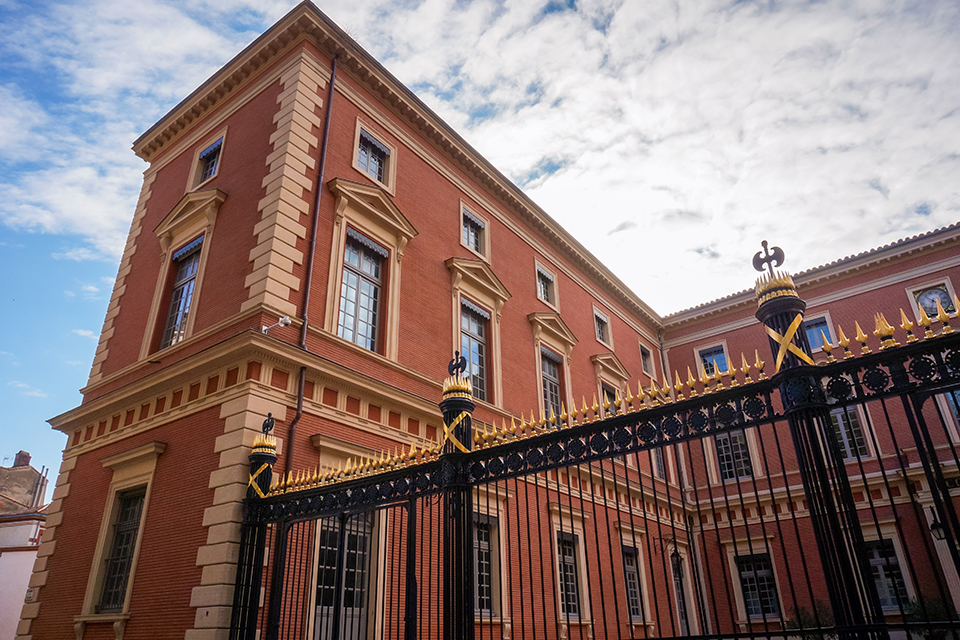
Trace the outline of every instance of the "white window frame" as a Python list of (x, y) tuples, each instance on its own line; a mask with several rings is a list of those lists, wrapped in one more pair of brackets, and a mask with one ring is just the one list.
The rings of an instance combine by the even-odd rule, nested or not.
[[(469, 206), (462, 200), (460, 200), (459, 230), (460, 245), (467, 249), (473, 254), (488, 263), (490, 262), (490, 248), (491, 244), (490, 237), (490, 226), (489, 217), (478, 212), (478, 208), (473, 206)], [(468, 217), (470, 216), (480, 221), (483, 225), (479, 235), (480, 245), (480, 250), (474, 248), (464, 241), (463, 234), (463, 228)]]
[[(537, 299), (555, 311), (559, 312), (560, 308), (558, 279), (557, 278), (556, 271), (549, 268), (539, 259), (535, 259), (535, 283)], [(540, 289), (540, 275), (541, 273), (549, 279), (551, 283), (550, 291), (553, 297), (551, 301), (546, 300), (541, 296)]]
[[(944, 276), (936, 279), (930, 280), (905, 287), (905, 293), (908, 300), (908, 306), (912, 309), (915, 320), (919, 323), (920, 317), (920, 313), (915, 294), (927, 289), (937, 287), (942, 285), (946, 287), (948, 293), (952, 302), (956, 296), (956, 292), (949, 276)], [(956, 313), (950, 314), (956, 316)]]
[[(761, 623), (765, 620), (769, 623), (782, 621), (785, 612), (781, 584), (778, 572), (776, 557), (773, 551), (771, 542), (773, 535), (768, 533), (766, 537), (761, 536), (737, 538), (733, 540), (721, 540), (727, 556), (728, 571), (734, 580), (735, 588), (733, 589), (738, 620), (736, 622), (740, 625), (747, 625), (751, 623)], [(764, 553), (769, 557), (777, 592), (779, 616), (766, 615), (766, 619), (762, 616), (752, 617), (747, 615), (744, 601), (739, 569), (736, 562), (737, 556), (759, 555)]]
[[(902, 543), (897, 533), (896, 522), (892, 519), (882, 519), (876, 524), (872, 522), (863, 523), (862, 529), (864, 542), (874, 542), (884, 538), (892, 541), (895, 553), (907, 593), (907, 600), (916, 598), (916, 591), (912, 582), (909, 567), (904, 561), (906, 557)], [(899, 614), (899, 607), (883, 607), (884, 613)]]
[[(641, 339), (638, 343), (639, 345), (641, 366), (643, 373), (652, 379), (656, 377), (656, 367), (653, 357), (654, 351), (645, 345)], [(650, 367), (648, 369), (646, 360), (643, 354), (645, 350), (648, 354)]]
[[(646, 566), (646, 555), (642, 552), (646, 547), (646, 530), (639, 526), (634, 526), (628, 521), (619, 520), (614, 523), (618, 530), (621, 544), (621, 563), (623, 547), (627, 547), (635, 549), (637, 553), (637, 567), (641, 599), (641, 618), (635, 618), (628, 615), (632, 629), (637, 632), (641, 627), (646, 626), (648, 635), (655, 627), (655, 621), (651, 613), (651, 602), (649, 592), (650, 588)], [(623, 570), (625, 588), (626, 575)], [(627, 610), (629, 614), (629, 603), (627, 599)]]
[(727, 367), (725, 371), (730, 369), (731, 364), (730, 357), (730, 353), (725, 339), (716, 342), (704, 343), (693, 348), (693, 354), (699, 376), (706, 376), (700, 352), (719, 347), (723, 350), (723, 352)]
[[(85, 625), (92, 622), (109, 621), (122, 622), (129, 618), (130, 599), (134, 584), (139, 556), (143, 539), (143, 532), (149, 509), (157, 459), (164, 451), (167, 445), (161, 442), (154, 441), (100, 460), (103, 468), (112, 470), (112, 478), (106, 496), (106, 501), (83, 602), (82, 613), (74, 618), (75, 624)], [(119, 498), (122, 493), (143, 486), (145, 492), (135, 546), (129, 570), (122, 610), (118, 613), (95, 614), (95, 608), (99, 602), (104, 576), (104, 564), (112, 544), (112, 530), (119, 506)]]
[[(593, 320), (595, 337), (598, 342), (607, 347), (612, 351), (614, 349), (613, 344), (613, 332), (610, 314), (603, 311), (595, 305), (593, 305)], [(603, 321), (606, 331), (606, 337), (602, 340), (600, 334), (597, 324), (598, 319)]]
[[(219, 171), (222, 165), (227, 132), (227, 127), (224, 127), (216, 133), (204, 139), (202, 143), (198, 144), (194, 152), (191, 168), (188, 177), (187, 192), (200, 189), (219, 175)], [(217, 166), (212, 175), (205, 179), (202, 179), (202, 172), (205, 164), (200, 158), (201, 153), (218, 142), (220, 146), (217, 163)]]
[[(569, 627), (578, 625), (592, 636), (592, 616), (585, 550), (584, 521), (591, 516), (577, 509), (551, 502), (549, 506), (551, 518), (551, 546), (553, 569), (555, 576), (556, 593), (555, 593), (558, 618), (557, 623), (561, 630), (560, 637), (572, 637)], [(560, 587), (562, 583), (560, 575), (558, 537), (561, 533), (575, 536), (576, 565), (578, 580), (579, 614), (577, 618), (565, 616), (562, 612), (562, 595)]]
[[(834, 326), (831, 317), (829, 310), (824, 312), (807, 315), (806, 314), (801, 328), (802, 328), (806, 334), (806, 324), (815, 321), (823, 319), (826, 324), (827, 332), (827, 338), (833, 346), (837, 346)], [(820, 346), (814, 347), (811, 344), (811, 351), (814, 356), (818, 353), (822, 353)]]
[(550, 416), (544, 403), (544, 395), (542, 365), (542, 347), (561, 357), (562, 361), (561, 369), (560, 394), (563, 406), (569, 411), (574, 401), (570, 391), (571, 383), (570, 358), (577, 339), (557, 314), (549, 313), (533, 313), (528, 315), (528, 319), (533, 326), (538, 403), (541, 414), (548, 420)]
[(495, 530), (490, 536), (496, 540), (495, 552), (491, 551), (496, 559), (493, 598), (495, 609), (492, 616), (475, 610), (475, 621), (479, 623), (503, 625), (504, 633), (508, 633), (512, 618), (503, 616), (502, 606), (509, 611), (510, 606), (506, 596), (509, 592), (506, 556), (507, 552), (503, 535), (507, 514), (507, 501), (513, 497), (513, 492), (494, 485), (486, 485), (473, 488), (473, 507), (475, 515), (485, 516), (495, 521)]
[[(393, 196), (395, 192), (397, 155), (397, 146), (389, 142), (387, 136), (369, 122), (358, 117), (356, 121), (354, 143), (351, 150), (352, 156), (351, 162), (353, 168), (367, 179), (382, 187)], [(361, 135), (361, 131), (390, 151), (385, 161), (384, 176), (383, 182), (377, 179), (359, 165), (359, 150)]]

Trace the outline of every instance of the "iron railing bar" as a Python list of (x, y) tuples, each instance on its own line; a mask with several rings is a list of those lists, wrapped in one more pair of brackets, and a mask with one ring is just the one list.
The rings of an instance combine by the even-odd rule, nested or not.
[[(673, 599), (669, 596), (673, 579), (672, 564), (668, 570), (666, 549), (662, 519), (660, 515), (659, 492), (657, 488), (656, 463), (653, 457), (653, 449), (647, 451), (651, 472), (651, 486), (654, 496), (654, 502), (657, 514), (656, 519), (657, 528), (660, 540), (660, 560), (664, 578), (664, 591), (666, 598), (672, 636), (677, 637), (677, 617)], [(673, 511), (672, 502), (668, 495), (666, 501), (666, 507), (670, 524), (674, 545), (676, 545), (675, 530), (673, 526)], [(661, 483), (665, 486), (669, 485), (665, 479), (661, 479)], [(665, 460), (664, 470), (667, 471)]]
[[(658, 594), (659, 590), (656, 587), (656, 580), (654, 572), (654, 557), (651, 548), (651, 536), (648, 530), (646, 534), (647, 557), (650, 568), (650, 579), (653, 585), (653, 597), (654, 615), (656, 622), (656, 633), (658, 637), (662, 637), (663, 633), (663, 629)], [(639, 452), (635, 452), (638, 482), (641, 488), (641, 503), (644, 516), (644, 520), (646, 524), (645, 529), (650, 529), (650, 516), (647, 508), (646, 493), (643, 481), (643, 473), (640, 461)], [(653, 516), (655, 524), (659, 525), (659, 515), (655, 508)], [(653, 489), (654, 499), (656, 499), (656, 493)], [(652, 477), (652, 464), (651, 466), (651, 479)]]
[[(615, 565), (613, 553), (613, 544), (611, 535), (610, 518), (609, 508), (604, 510), (607, 539), (607, 548), (609, 564), (611, 568)], [(616, 573), (614, 570), (611, 575), (611, 580), (613, 592), (612, 597), (614, 608), (614, 613), (617, 624), (617, 630), (619, 633), (620, 619), (619, 599), (617, 598), (616, 579)], [(618, 519), (621, 511), (619, 498), (620, 494), (616, 480), (616, 471), (614, 459), (610, 459), (613, 478), (613, 484), (615, 496), (614, 503)], [(606, 477), (603, 462), (600, 462), (601, 489), (606, 492)], [(607, 632), (606, 614), (604, 610), (604, 627), (605, 635), (609, 636)], [(601, 580), (601, 598), (602, 596), (602, 590), (603, 580)], [(598, 559), (600, 554), (598, 548)], [(626, 498), (629, 500), (629, 493)], [(604, 598), (601, 602), (605, 602)]]
[[(697, 499), (694, 503), (696, 510), (698, 525), (703, 543), (703, 553), (706, 557), (706, 532), (703, 525), (703, 515), (701, 507), (701, 500)], [(696, 488), (696, 468), (693, 462), (693, 454), (691, 449), (692, 441), (686, 441), (687, 454), (690, 459), (691, 484)], [(719, 628), (719, 618), (716, 600), (716, 591), (711, 588), (710, 593), (716, 625)], [(701, 613), (704, 617), (704, 627), (701, 632), (707, 631), (713, 627), (709, 623), (709, 611)], [(710, 562), (705, 562), (707, 576), (707, 580), (712, 586), (714, 583)], [(709, 484), (709, 471), (704, 466), (704, 473), (706, 477), (706, 490), (709, 494), (712, 490)], [(700, 544), (693, 535), (690, 544), (696, 547), (698, 557), (700, 553)], [(714, 515), (714, 524), (716, 523), (715, 512)]]
[[(663, 480), (667, 501), (670, 506), (670, 516), (671, 534), (674, 538), (675, 548), (679, 554), (676, 522), (673, 507), (674, 501), (670, 489), (670, 461), (666, 453), (667, 448), (673, 445), (667, 444), (663, 448), (665, 477)], [(691, 632), (688, 607), (679, 605), (686, 602), (686, 595), (684, 591), (684, 582), (682, 568), (682, 558), (680, 568), (680, 592), (676, 594), (676, 578), (674, 574), (677, 568), (673, 566), (673, 559), (671, 556), (671, 572), (672, 582), (674, 586), (677, 610), (678, 622), (682, 613), (683, 618), (682, 623), (686, 625), (688, 635)], [(677, 477), (678, 496), (683, 504), (682, 493), (680, 486), (680, 476), (679, 463), (675, 460), (674, 467)], [(690, 542), (689, 537), (686, 541), (689, 549)], [(681, 516), (685, 522), (685, 512)]]
[[(594, 482), (593, 469), (593, 462), (586, 465), (588, 479), (590, 483), (591, 493), (589, 501), (592, 509), (592, 517), (594, 528), (594, 544), (597, 562), (599, 565), (600, 557), (599, 540), (600, 540), (597, 508), (598, 504), (593, 493)], [(593, 615), (594, 611), (593, 602), (597, 598), (590, 579), (589, 551), (585, 539), (583, 552), (587, 567), (587, 573), (588, 592), (590, 593), (591, 617), (594, 627), (594, 635), (596, 635), (596, 616)], [(598, 580), (600, 600), (600, 613), (604, 628), (604, 637), (608, 637), (606, 621), (606, 606), (603, 591), (603, 580)], [(578, 466), (579, 487), (579, 497), (582, 509), (585, 513), (583, 494), (583, 478), (579, 472), (582, 467)], [(608, 499), (604, 489), (603, 499), (599, 503), (604, 512), (609, 511)], [(584, 522), (584, 538), (587, 537), (586, 522)]]
[[(646, 579), (645, 571), (641, 576), (640, 565), (640, 550), (636, 538), (636, 529), (634, 517), (633, 501), (634, 499), (631, 487), (630, 473), (627, 454), (623, 454), (624, 477), (626, 484), (628, 499), (628, 510), (630, 517), (630, 532), (633, 552), (636, 556), (635, 560), (638, 579), (638, 598), (640, 605), (640, 613), (645, 639), (647, 635), (647, 623), (649, 622), (647, 612), (647, 604), (644, 598), (644, 586)], [(631, 613), (628, 617), (628, 623), (631, 639), (635, 638), (633, 618)], [(623, 563), (623, 533), (622, 528), (619, 532), (621, 551), (621, 563)], [(629, 613), (630, 605), (628, 591), (626, 605)], [(627, 584), (626, 574), (624, 575), (625, 587)], [(641, 504), (642, 502), (642, 489), (641, 491)]]
[[(683, 516), (685, 534), (688, 546), (688, 557), (691, 570), (691, 590), (696, 598), (694, 604), (697, 608), (697, 615), (698, 627), (702, 631), (706, 626), (703, 598), (701, 591), (701, 580), (695, 556), (698, 551), (696, 541), (694, 536), (691, 518), (688, 513), (688, 505), (684, 488), (684, 479), (686, 466), (683, 462), (681, 449), (679, 445), (671, 444), (669, 449), (673, 452), (678, 489)], [(688, 622), (688, 632), (692, 631)]]

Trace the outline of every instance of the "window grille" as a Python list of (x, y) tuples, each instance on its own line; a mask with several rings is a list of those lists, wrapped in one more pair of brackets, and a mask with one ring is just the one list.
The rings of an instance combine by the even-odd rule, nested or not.
[(162, 349), (177, 343), (185, 337), (200, 260), (203, 235), (176, 251), (173, 255), (173, 261), (177, 266), (165, 328), (161, 338), (160, 347)]
[(97, 614), (123, 611), (130, 571), (136, 546), (145, 494), (145, 488), (141, 488), (120, 494), (110, 547), (110, 555), (105, 561), (101, 594), (96, 610)]

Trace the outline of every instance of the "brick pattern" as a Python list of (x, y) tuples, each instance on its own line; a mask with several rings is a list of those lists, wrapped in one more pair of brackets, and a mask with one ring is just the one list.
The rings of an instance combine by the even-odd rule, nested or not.
[(38, 617), (41, 605), (40, 597), (48, 578), (47, 561), (54, 552), (56, 545), (56, 531), (62, 521), (63, 515), (62, 511), (63, 499), (69, 495), (70, 489), (70, 473), (76, 465), (77, 457), (71, 457), (63, 460), (56, 483), (52, 502), (47, 508), (48, 516), (31, 577), (27, 585), (35, 590), (32, 599), (24, 604), (21, 613), (21, 618), (18, 624), (16, 640), (28, 640), (32, 638), (31, 631), (32, 621)]
[(147, 211), (147, 203), (152, 194), (151, 186), (156, 178), (156, 173), (152, 172), (145, 176), (124, 250), (105, 318), (96, 352), (93, 361), (88, 381), (88, 385), (95, 383), (101, 379), (101, 365), (107, 358), (109, 354), (109, 342), (114, 334), (113, 323), (120, 310), (120, 303), (126, 288), (125, 280), (131, 269), (131, 262), (137, 248), (137, 239), (142, 230), (142, 221)]
[(294, 265), (303, 263), (303, 252), (297, 248), (297, 241), (306, 237), (306, 228), (299, 220), (309, 213), (311, 204), (305, 196), (312, 191), (313, 179), (308, 173), (316, 168), (315, 150), (320, 140), (315, 134), (322, 126), (320, 111), (323, 103), (320, 94), (327, 82), (316, 69), (303, 58), (281, 77), (282, 91), (277, 99), (280, 107), (273, 120), (277, 128), (270, 138), (274, 151), (265, 159), (270, 171), (261, 183), (266, 193), (257, 206), (262, 219), (254, 228), (258, 243), (250, 253), (253, 271), (243, 283), (249, 290), (249, 296), (240, 309), (245, 310), (263, 305), (282, 314), (296, 315), (296, 305), (290, 302), (291, 292), (300, 289), (300, 278), (294, 275)]

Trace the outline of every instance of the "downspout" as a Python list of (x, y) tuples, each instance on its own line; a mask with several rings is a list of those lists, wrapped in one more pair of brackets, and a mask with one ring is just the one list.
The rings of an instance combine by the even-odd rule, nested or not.
[[(307, 349), (306, 341), (308, 324), (310, 296), (312, 288), (313, 271), (321, 201), (333, 103), (334, 89), (337, 72), (338, 54), (332, 58), (332, 66), (329, 84), (323, 137), (320, 152), (316, 191), (312, 215), (313, 219), (307, 259), (302, 308), (302, 322), (298, 346), (303, 350)], [(290, 472), (292, 463), (293, 442), (297, 425), (302, 416), (305, 385), (306, 365), (300, 367), (298, 385), (296, 413), (288, 428), (284, 467), (284, 472)]]

